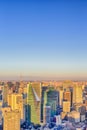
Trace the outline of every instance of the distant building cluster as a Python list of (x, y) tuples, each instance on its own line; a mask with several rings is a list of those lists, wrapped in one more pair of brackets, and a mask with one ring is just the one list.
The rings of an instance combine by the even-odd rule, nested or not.
[(0, 130), (87, 130), (87, 82), (65, 81), (50, 81), (48, 82), (44, 81), (38, 82), (40, 81), (31, 81), (33, 82), (22, 81), (18, 82), (14, 81), (9, 82), (7, 81), (1, 81), (0, 84)]

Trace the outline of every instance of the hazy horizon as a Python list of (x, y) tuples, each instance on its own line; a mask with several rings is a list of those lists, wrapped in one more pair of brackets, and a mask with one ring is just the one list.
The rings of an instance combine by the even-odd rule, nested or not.
[(6, 80), (10, 81), (14, 80), (12, 81), (68, 81), (66, 80), (73, 81), (87, 81), (87, 78), (86, 77), (82, 77), (80, 78), (76, 77), (72, 78), (73, 77), (66, 78), (68, 77), (64, 78), (66, 77), (48, 77), (44, 76), (46, 77), (40, 76), (21, 76), (23, 77), (19, 76), (3, 76), (5, 77), (1, 76), (3, 77), (0, 76), (0, 80), (5, 81), (5, 80), (8, 81)]

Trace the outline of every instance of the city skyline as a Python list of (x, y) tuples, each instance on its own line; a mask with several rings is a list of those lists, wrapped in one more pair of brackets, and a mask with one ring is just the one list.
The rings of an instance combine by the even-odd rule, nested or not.
[(8, 0), (9, 1), (2, 0), (4, 1), (0, 1), (0, 42), (0, 79), (10, 79), (12, 78), (17, 79), (21, 75), (24, 77), (33, 77), (33, 79), (59, 79), (59, 80), (63, 79), (67, 79), (86, 80), (87, 78), (87, 62), (86, 60), (87, 54), (86, 50), (87, 46), (87, 7), (87, 1), (83, 0), (77, 1), (70, 0), (72, 1), (48, 0), (37, 1), (31, 0), (25, 0), (27, 1), (21, 0), (14, 1)]

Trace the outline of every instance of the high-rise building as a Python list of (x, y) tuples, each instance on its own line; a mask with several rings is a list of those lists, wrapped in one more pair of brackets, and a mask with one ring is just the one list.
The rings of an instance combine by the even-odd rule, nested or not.
[(36, 124), (40, 123), (41, 116), (40, 118), (41, 114), (41, 84), (39, 83), (29, 83), (27, 86), (27, 106), (31, 108), (27, 109), (31, 112), (27, 112), (31, 115), (28, 117), (31, 117), (27, 120)]
[(63, 101), (63, 112), (70, 112), (70, 101)]
[(30, 122), (31, 117), (30, 113), (31, 113), (30, 105), (29, 104), (25, 104), (24, 108), (24, 112), (25, 120), (26, 121)]
[(17, 111), (5, 111), (4, 114), (3, 127), (4, 129), (2, 130), (20, 130), (20, 112), (16, 110)]
[(44, 98), (44, 94), (48, 88), (48, 86), (42, 86), (42, 87), (41, 91), (42, 89), (41, 96), (41, 122), (43, 122), (44, 109), (44, 101), (45, 103)]
[(3, 92), (2, 89), (3, 91), (3, 86), (1, 84), (0, 86), (0, 101), (2, 101)]
[(44, 95), (44, 105), (52, 106), (51, 107), (51, 116), (54, 116), (56, 113), (56, 109), (58, 105), (59, 100), (59, 96), (58, 92), (52, 89), (53, 90), (49, 89), (51, 90), (46, 91)]
[(63, 94), (63, 99), (66, 101), (70, 101), (70, 105), (72, 106), (72, 99), (73, 101), (72, 97), (73, 99), (72, 95), (72, 91), (65, 91)]
[(82, 86), (76, 85), (75, 85), (73, 89), (73, 103), (82, 103)]
[(71, 92), (69, 91), (65, 91), (63, 94), (63, 99), (67, 101), (70, 101), (71, 103)]
[(34, 89), (39, 98), (41, 98), (41, 83), (39, 82), (32, 82), (31, 85), (33, 89), (33, 91)]
[(23, 98), (22, 94), (14, 93), (13, 94), (9, 94), (8, 97), (8, 105), (11, 106), (12, 110), (14, 110), (18, 109), (20, 111), (21, 115), (21, 119), (24, 119), (24, 111), (23, 102)]
[(3, 103), (3, 85), (0, 85), (0, 109), (2, 107)]
[(62, 106), (63, 104), (63, 93), (64, 91), (60, 89), (59, 92), (59, 105)]
[(50, 123), (51, 113), (51, 106), (44, 106), (43, 118), (43, 122), (44, 124), (49, 123)]
[(2, 89), (3, 93), (3, 105), (4, 107), (6, 103), (7, 105), (7, 101), (8, 89), (8, 85), (4, 85), (6, 86), (3, 86), (3, 91)]

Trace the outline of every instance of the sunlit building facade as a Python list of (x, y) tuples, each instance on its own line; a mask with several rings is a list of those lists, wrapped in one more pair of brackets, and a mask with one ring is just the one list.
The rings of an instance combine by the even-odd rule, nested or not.
[(14, 93), (13, 94), (9, 94), (8, 97), (8, 105), (11, 106), (12, 110), (14, 110), (18, 109), (20, 111), (21, 115), (21, 118), (23, 121), (24, 117), (24, 109), (23, 102), (23, 98), (22, 94)]
[(29, 112), (27, 112), (31, 115), (29, 115), (29, 119), (27, 119), (31, 122), (35, 123), (36, 124), (40, 123), (41, 109), (41, 84), (39, 83), (29, 83), (27, 86), (27, 105), (29, 108)]
[(20, 112), (16, 110), (14, 111), (5, 111), (4, 114), (3, 126), (3, 130), (20, 130)]
[(75, 85), (73, 89), (73, 103), (82, 103), (83, 102), (82, 97), (82, 86), (80, 85)]
[(63, 112), (70, 112), (70, 101), (63, 101)]

